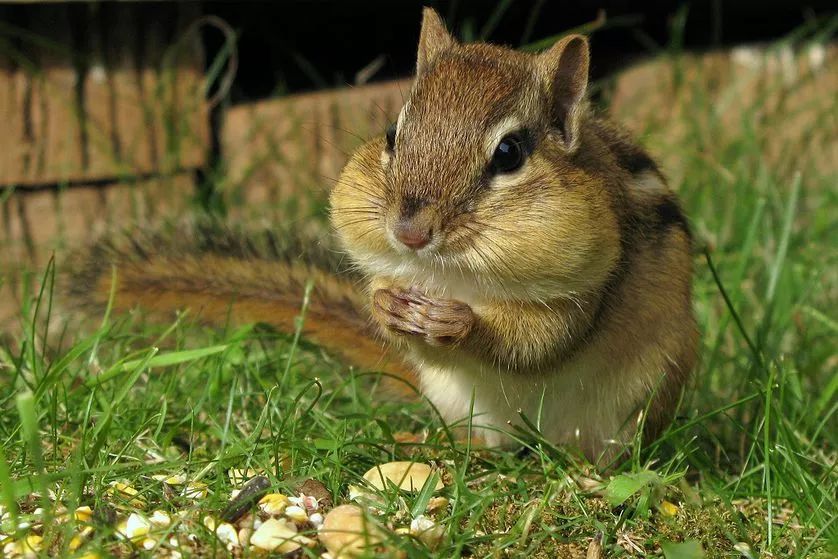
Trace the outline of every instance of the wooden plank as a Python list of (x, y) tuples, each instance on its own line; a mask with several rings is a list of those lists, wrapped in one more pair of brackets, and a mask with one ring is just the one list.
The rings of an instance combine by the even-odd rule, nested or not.
[(0, 331), (13, 322), (19, 312), (22, 294), (27, 289), (34, 292), (50, 258), (54, 254), (59, 265), (65, 261), (70, 251), (77, 249), (109, 231), (156, 223), (162, 220), (173, 219), (184, 212), (194, 195), (194, 178), (190, 172), (177, 175), (109, 185), (83, 185), (61, 190), (47, 189), (32, 191), (18, 191), (0, 198)]
[[(0, 57), (0, 110), (13, 133), (0, 138), (0, 186), (32, 186), (96, 180), (132, 175), (167, 174), (204, 165), (209, 145), (208, 109), (203, 94), (203, 55), (198, 35), (193, 28), (188, 38), (183, 34), (200, 14), (200, 6), (193, 3), (163, 4), (146, 7), (127, 3), (101, 4), (67, 4), (18, 6), (25, 17), (20, 24), (29, 35)], [(154, 10), (154, 18), (145, 11)]]
[[(669, 147), (692, 145), (696, 156), (706, 157), (712, 166), (712, 153), (699, 153), (696, 136), (707, 147), (723, 147), (741, 135), (743, 119), (749, 119), (760, 140), (763, 153), (762, 162), (775, 172), (790, 177), (794, 172), (816, 166), (824, 177), (838, 172), (838, 144), (834, 137), (834, 128), (817, 124), (818, 120), (834, 115), (838, 76), (834, 70), (838, 57), (838, 46), (814, 44), (796, 50), (749, 46), (697, 55), (690, 54), (679, 57), (677, 66), (668, 58), (651, 60), (629, 68), (615, 79), (610, 101), (610, 111), (614, 117), (644, 139), (675, 186), (683, 182), (684, 153)], [(709, 104), (715, 111), (694, 111), (695, 103)]]
[(240, 213), (272, 211), (298, 211), (302, 216), (323, 205), (332, 184), (336, 180), (350, 153), (367, 138), (382, 132), (398, 115), (404, 95), (412, 85), (408, 79), (293, 96), (239, 105), (227, 111), (222, 130), (221, 145), (228, 167), (229, 190)]

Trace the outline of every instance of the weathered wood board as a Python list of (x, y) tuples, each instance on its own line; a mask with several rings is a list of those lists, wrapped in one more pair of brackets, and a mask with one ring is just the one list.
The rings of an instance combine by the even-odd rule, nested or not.
[(61, 4), (0, 6), (0, 118), (4, 124), (4, 133), (0, 137), (0, 187), (76, 183), (109, 178), (175, 172), (204, 164), (209, 144), (209, 125), (204, 90), (204, 62), (199, 36), (190, 26), (200, 15), (198, 3), (162, 4), (154, 7), (153, 19), (146, 11), (149, 7), (126, 3)]
[(252, 210), (278, 209), (287, 214), (297, 212), (303, 216), (322, 207), (330, 189), (352, 151), (371, 136), (382, 133), (396, 117), (411, 86), (411, 80), (398, 80), (261, 101), (232, 107), (226, 114), (222, 129), (221, 144), (227, 170), (225, 193), (232, 199), (233, 207), (246, 215)]
[(194, 192), (194, 180), (191, 173), (105, 185), (79, 185), (68, 188), (20, 191), (11, 196), (0, 197), (0, 331), (17, 319), (24, 294), (33, 294), (38, 287), (52, 255), (61, 266), (73, 250), (85, 245), (107, 231), (117, 231), (135, 226), (168, 219), (175, 219), (187, 209)]

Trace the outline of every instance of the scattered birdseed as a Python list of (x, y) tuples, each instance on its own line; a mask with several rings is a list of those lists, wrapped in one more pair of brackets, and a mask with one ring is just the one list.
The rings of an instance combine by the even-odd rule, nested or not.
[(43, 537), (32, 534), (20, 540), (8, 543), (4, 546), (3, 551), (5, 557), (18, 557), (33, 558), (37, 557), (42, 548)]
[(168, 475), (161, 475), (153, 475), (152, 478), (165, 484), (173, 486), (178, 485), (182, 485), (186, 483), (186, 476), (182, 474)]
[(324, 520), (323, 514), (316, 512), (311, 514), (308, 519), (311, 524), (318, 530), (322, 525)]
[(296, 488), (295, 493), (314, 497), (320, 506), (327, 509), (332, 507), (333, 503), (333, 498), (331, 494), (324, 484), (317, 480), (313, 479), (306, 479), (300, 486)]
[(215, 529), (215, 533), (219, 540), (227, 547), (228, 551), (232, 551), (232, 548), (239, 547), (240, 545), (238, 534), (234, 526), (229, 523), (223, 522)]
[(109, 484), (110, 486), (106, 493), (112, 496), (117, 497), (121, 500), (127, 501), (127, 504), (136, 508), (141, 508), (145, 506), (145, 502), (141, 496), (139, 496), (139, 491), (127, 483), (114, 481)]

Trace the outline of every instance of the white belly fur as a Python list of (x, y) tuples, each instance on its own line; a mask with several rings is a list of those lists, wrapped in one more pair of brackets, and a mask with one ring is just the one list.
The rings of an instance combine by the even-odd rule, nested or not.
[[(506, 434), (512, 431), (511, 425), (522, 425), (519, 409), (547, 440), (553, 443), (577, 447), (590, 457), (622, 447), (635, 433), (639, 409), (649, 398), (662, 376), (660, 347), (637, 348), (634, 355), (623, 355), (621, 364), (605, 359), (607, 338), (588, 346), (559, 369), (537, 373), (506, 371), (463, 355), (425, 347), (428, 351), (412, 349), (409, 356), (419, 372), (421, 389), (450, 425), (466, 426), (473, 398), (473, 427), (489, 446), (513, 446), (516, 440)], [(464, 278), (454, 272), (436, 271), (432, 272), (409, 261), (395, 268), (397, 283), (419, 286), (432, 295), (457, 299), (478, 310), (486, 300), (475, 278)]]
[(456, 362), (433, 360), (414, 352), (413, 359), (419, 371), (422, 391), (438, 409), (447, 422), (465, 427), (473, 399), (473, 429), (490, 446), (512, 446), (516, 441), (506, 433), (513, 432), (510, 424), (523, 426), (518, 409), (540, 430), (545, 439), (553, 443), (578, 447), (589, 456), (597, 455), (605, 449), (626, 443), (636, 425), (638, 402), (643, 402), (649, 395), (659, 375), (641, 372), (608, 370), (609, 365), (597, 356), (596, 347), (582, 353), (558, 370), (537, 374), (502, 371), (466, 357), (459, 357)]

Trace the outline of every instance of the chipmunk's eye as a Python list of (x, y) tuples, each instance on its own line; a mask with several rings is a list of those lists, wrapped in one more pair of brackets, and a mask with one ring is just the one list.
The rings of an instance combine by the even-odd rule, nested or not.
[(392, 123), (394, 124), (389, 125), (386, 131), (386, 135), (387, 149), (391, 151), (395, 150), (395, 143), (396, 137), (397, 127), (396, 123)]
[(495, 150), (491, 162), (492, 170), (496, 173), (510, 173), (515, 171), (521, 167), (525, 158), (523, 141), (520, 135), (516, 134), (510, 134), (502, 138)]

